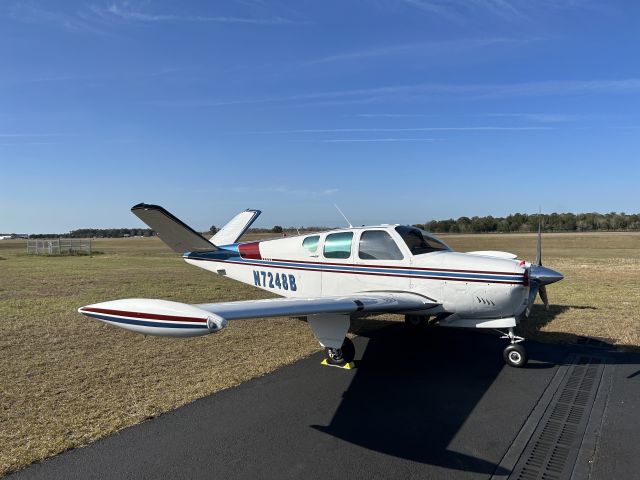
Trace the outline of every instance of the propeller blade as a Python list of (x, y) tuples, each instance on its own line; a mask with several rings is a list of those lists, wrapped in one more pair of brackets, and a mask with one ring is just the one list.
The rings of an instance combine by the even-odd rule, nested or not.
[(538, 294), (539, 286), (540, 286), (538, 282), (533, 281), (530, 282), (529, 293), (527, 303), (527, 307), (525, 311), (525, 316), (528, 318), (531, 312), (532, 307), (535, 301), (536, 295)]
[(544, 284), (539, 287), (539, 288), (538, 292), (542, 301), (544, 304), (547, 310), (549, 310), (549, 306), (547, 294), (546, 290), (546, 286)]
[(535, 263), (540, 266), (542, 265), (541, 246), (541, 221), (539, 221), (538, 228), (537, 242), (536, 251), (536, 259)]

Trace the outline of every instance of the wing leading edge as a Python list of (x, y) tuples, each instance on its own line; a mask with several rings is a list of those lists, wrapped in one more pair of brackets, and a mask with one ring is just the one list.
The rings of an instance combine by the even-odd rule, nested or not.
[(196, 336), (217, 332), (226, 326), (228, 320), (234, 320), (286, 316), (302, 316), (324, 314), (348, 315), (360, 312), (367, 313), (419, 312), (438, 307), (439, 303), (417, 294), (397, 292), (374, 292), (345, 296), (310, 298), (281, 298), (191, 305), (172, 301), (153, 299), (124, 299), (105, 302), (81, 307), (78, 311), (85, 315), (119, 327), (145, 334), (168, 336)]

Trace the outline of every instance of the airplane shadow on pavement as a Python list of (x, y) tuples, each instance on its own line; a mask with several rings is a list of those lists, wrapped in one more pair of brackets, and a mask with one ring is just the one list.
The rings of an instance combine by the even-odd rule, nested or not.
[(354, 378), (329, 426), (313, 426), (318, 430), (375, 451), (423, 463), (436, 464), (450, 468), (492, 474), (497, 465), (475, 457), (447, 450), (448, 445), (477, 403), (491, 385), (504, 366), (499, 350), (486, 345), (486, 337), (475, 343), (467, 333), (442, 329), (429, 329), (426, 333), (418, 335), (407, 333), (404, 325), (397, 323), (372, 332)]
[[(496, 447), (490, 457), (496, 459), (495, 463), (467, 454), (454, 451), (448, 447), (503, 370), (512, 368), (504, 365), (501, 352), (507, 342), (494, 336), (466, 331), (441, 328), (427, 328), (425, 332), (417, 334), (410, 332), (401, 322), (385, 322), (384, 328), (363, 328), (359, 335), (368, 337), (366, 348), (357, 364), (358, 369), (330, 424), (326, 426), (312, 425), (313, 428), (351, 443), (379, 452), (405, 459), (452, 469), (485, 474), (509, 474), (497, 466), (501, 456), (508, 446)], [(487, 432), (479, 432), (475, 438), (467, 432), (464, 441), (471, 452), (485, 452), (494, 439), (486, 438)], [(507, 418), (508, 412), (495, 412), (486, 420), (495, 422), (524, 421), (528, 412), (521, 413), (522, 420)], [(538, 358), (543, 362), (532, 362), (531, 370), (556, 366), (555, 359)]]

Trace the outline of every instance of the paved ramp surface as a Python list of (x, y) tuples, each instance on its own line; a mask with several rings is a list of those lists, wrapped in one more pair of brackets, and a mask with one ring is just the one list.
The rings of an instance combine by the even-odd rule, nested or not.
[(527, 369), (505, 367), (500, 356), (505, 342), (486, 334), (433, 328), (423, 335), (408, 335), (403, 324), (393, 324), (356, 339), (358, 369), (349, 371), (321, 366), (319, 354), (265, 376), (208, 397), (80, 449), (74, 450), (34, 465), (12, 476), (12, 480), (90, 478), (124, 479), (275, 478), (372, 479), (379, 478), (490, 479), (640, 478), (640, 357), (588, 345), (570, 348), (526, 342), (531, 359)]

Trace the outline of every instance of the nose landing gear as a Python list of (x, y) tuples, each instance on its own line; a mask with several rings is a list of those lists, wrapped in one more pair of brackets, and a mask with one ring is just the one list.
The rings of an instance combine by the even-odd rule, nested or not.
[(524, 341), (524, 338), (514, 335), (513, 328), (509, 328), (507, 334), (503, 334), (501, 338), (510, 339), (510, 344), (503, 350), (503, 358), (506, 364), (512, 367), (519, 368), (525, 366), (528, 360), (528, 356), (525, 348), (519, 343)]

